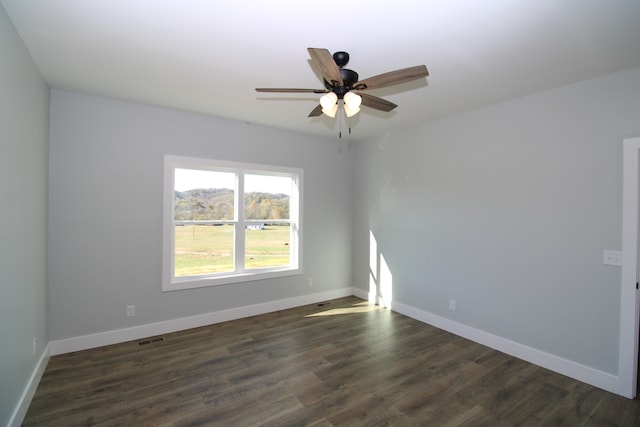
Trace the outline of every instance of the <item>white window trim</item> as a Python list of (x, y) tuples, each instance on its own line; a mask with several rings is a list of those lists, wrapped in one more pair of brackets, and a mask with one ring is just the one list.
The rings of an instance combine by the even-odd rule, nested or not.
[[(303, 173), (302, 169), (277, 166), (225, 161), (210, 159), (169, 155), (165, 155), (164, 160), (163, 221), (163, 230), (162, 291), (171, 291), (204, 287), (275, 278), (293, 275), (302, 274), (302, 237)], [(243, 270), (230, 273), (222, 273), (174, 278), (174, 173), (175, 168), (222, 170), (247, 173), (297, 175), (297, 184), (292, 191), (290, 198), (290, 217), (288, 221), (292, 228), (292, 235), (290, 244), (291, 252), (291, 262), (289, 266), (283, 267)], [(244, 220), (241, 198), (238, 194), (236, 201), (237, 222), (243, 226), (237, 227), (244, 234), (244, 224), (258, 221)], [(236, 236), (236, 258), (240, 252), (244, 257), (244, 235)], [(219, 223), (225, 221), (209, 221)]]

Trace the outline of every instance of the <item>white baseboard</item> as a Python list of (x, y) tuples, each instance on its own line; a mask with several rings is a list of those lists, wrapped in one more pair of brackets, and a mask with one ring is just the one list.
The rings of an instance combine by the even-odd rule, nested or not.
[(23, 421), (44, 371), (50, 358), (50, 347), (48, 344), (44, 349), (28, 381), (12, 414), (8, 421), (7, 426), (10, 427), (19, 427)]
[(353, 295), (353, 288), (343, 288), (337, 290), (311, 294), (281, 300), (273, 301), (192, 316), (122, 329), (69, 338), (50, 342), (51, 355), (56, 355), (130, 341), (228, 321), (300, 306), (337, 298)]
[[(460, 323), (413, 307), (408, 305), (392, 301), (390, 308), (394, 311), (446, 331), (542, 367), (613, 393), (626, 396), (625, 392), (621, 388), (621, 384), (619, 376), (595, 369), (572, 361), (486, 332)], [(354, 288), (354, 295), (364, 299), (379, 302), (379, 297), (371, 295), (360, 289)]]

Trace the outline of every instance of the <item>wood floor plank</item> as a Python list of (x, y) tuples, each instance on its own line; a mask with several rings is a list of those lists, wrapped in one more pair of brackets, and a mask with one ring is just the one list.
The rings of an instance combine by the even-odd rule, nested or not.
[(623, 398), (528, 363), (353, 297), (348, 297), (155, 337), (51, 357), (24, 420), (24, 426), (93, 426), (112, 425), (135, 426), (361, 426), (573, 426), (640, 426), (640, 402)]

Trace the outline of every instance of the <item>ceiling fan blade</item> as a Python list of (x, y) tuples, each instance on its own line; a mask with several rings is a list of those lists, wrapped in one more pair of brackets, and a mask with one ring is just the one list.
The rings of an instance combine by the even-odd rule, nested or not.
[(312, 89), (290, 88), (256, 88), (255, 90), (258, 92), (281, 93), (311, 93), (322, 94), (328, 91), (325, 89)]
[(319, 104), (319, 105), (314, 108), (309, 114), (308, 117), (316, 117), (321, 115), (322, 113), (322, 105)]
[(360, 90), (375, 89), (407, 82), (428, 76), (428, 72), (425, 65), (419, 65), (421, 66), (416, 66), (384, 73), (358, 82), (354, 84), (354, 89)]
[(325, 80), (335, 86), (343, 86), (344, 84), (340, 71), (330, 52), (326, 49), (312, 48), (307, 48), (308, 51), (311, 57), (312, 62), (321, 73)]
[(391, 102), (381, 98), (364, 93), (358, 93), (357, 94), (362, 97), (362, 105), (378, 110), (385, 111), (383, 112), (388, 112), (392, 110), (398, 106)]

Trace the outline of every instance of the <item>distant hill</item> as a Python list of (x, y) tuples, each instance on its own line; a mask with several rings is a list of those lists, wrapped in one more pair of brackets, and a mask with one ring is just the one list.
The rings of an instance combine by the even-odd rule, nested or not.
[[(233, 191), (229, 189), (195, 189), (182, 192), (175, 191), (175, 220), (211, 220), (234, 219)], [(245, 219), (289, 219), (289, 196), (284, 194), (275, 194), (256, 192), (246, 193), (244, 202), (245, 212)]]

